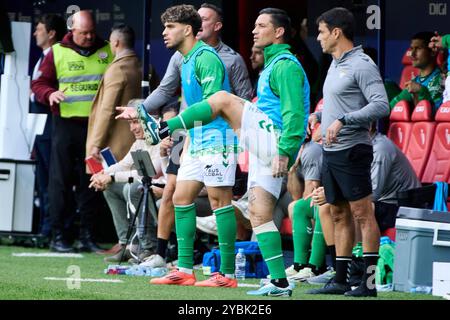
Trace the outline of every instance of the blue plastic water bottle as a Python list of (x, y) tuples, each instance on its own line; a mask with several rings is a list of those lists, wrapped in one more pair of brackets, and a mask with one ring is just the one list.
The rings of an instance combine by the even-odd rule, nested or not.
[(412, 287), (410, 290), (411, 293), (427, 294), (431, 294), (432, 292), (432, 287), (426, 286), (418, 286), (416, 287)]
[(243, 248), (239, 248), (237, 255), (236, 253), (235, 264), (235, 275), (237, 280), (244, 280), (245, 278), (246, 263), (246, 259)]

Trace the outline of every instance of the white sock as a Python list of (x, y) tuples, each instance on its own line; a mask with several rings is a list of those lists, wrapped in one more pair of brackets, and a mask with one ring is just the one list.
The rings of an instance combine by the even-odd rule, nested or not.
[(192, 275), (193, 273), (193, 269), (181, 268), (181, 266), (178, 270), (181, 272)]

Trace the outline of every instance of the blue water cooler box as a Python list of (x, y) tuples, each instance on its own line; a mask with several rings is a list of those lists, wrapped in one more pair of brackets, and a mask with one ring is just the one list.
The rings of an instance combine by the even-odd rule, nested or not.
[(413, 288), (419, 286), (432, 287), (433, 281), (433, 263), (448, 263), (445, 265), (450, 265), (450, 212), (440, 212), (427, 209), (400, 207), (397, 215), (396, 224), (396, 242), (394, 264), (393, 285), (395, 291), (409, 292)]

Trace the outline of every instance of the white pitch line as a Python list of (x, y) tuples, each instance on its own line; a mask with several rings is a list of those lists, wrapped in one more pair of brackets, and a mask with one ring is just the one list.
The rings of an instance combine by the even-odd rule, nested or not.
[(245, 287), (258, 288), (261, 286), (257, 284), (239, 283), (238, 283), (238, 287)]
[(44, 280), (55, 281), (66, 281), (77, 282), (75, 281), (84, 282), (96, 282), (115, 283), (123, 283), (123, 281), (118, 279), (92, 279), (88, 278), (84, 279), (78, 278), (65, 278), (49, 277), (45, 277)]
[(12, 256), (19, 257), (47, 257), (54, 258), (52, 257), (59, 258), (83, 258), (83, 256), (82, 254), (74, 253), (12, 253)]

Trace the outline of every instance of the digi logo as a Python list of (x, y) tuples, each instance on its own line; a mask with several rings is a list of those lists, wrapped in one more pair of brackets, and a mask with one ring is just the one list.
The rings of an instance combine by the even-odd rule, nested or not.
[(432, 16), (446, 16), (447, 14), (447, 3), (430, 3), (429, 6), (429, 15)]

